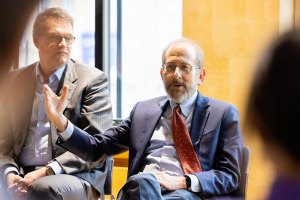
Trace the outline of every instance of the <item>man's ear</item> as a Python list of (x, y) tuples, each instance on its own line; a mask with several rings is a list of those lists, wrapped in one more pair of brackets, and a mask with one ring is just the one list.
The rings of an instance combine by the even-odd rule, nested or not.
[(206, 73), (205, 69), (204, 68), (200, 71), (199, 75), (198, 84), (198, 86), (202, 84), (204, 80)]
[(160, 71), (161, 78), (163, 81), (163, 68), (161, 66)]
[(33, 41), (37, 49), (38, 47), (39, 49), (39, 41), (38, 36), (34, 35), (33, 37)]

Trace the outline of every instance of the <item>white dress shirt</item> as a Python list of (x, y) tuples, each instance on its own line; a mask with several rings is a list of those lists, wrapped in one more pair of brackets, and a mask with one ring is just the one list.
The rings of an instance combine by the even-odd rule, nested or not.
[[(150, 140), (150, 145), (146, 148), (146, 152), (145, 152), (147, 156), (144, 163), (143, 173), (149, 173), (164, 172), (170, 175), (179, 176), (183, 176), (184, 173), (179, 160), (174, 144), (172, 130), (172, 121), (173, 109), (178, 105), (174, 102), (170, 100), (170, 105), (166, 109), (162, 115), (156, 126), (153, 134)], [(197, 91), (194, 95), (179, 105), (181, 109), (181, 115), (185, 120), (188, 130), (190, 130), (192, 120), (194, 111), (195, 103), (197, 96)], [(188, 175), (191, 179), (191, 185), (190, 190), (194, 192), (200, 192), (200, 187), (199, 182), (196, 176), (190, 174)]]
[[(150, 145), (147, 147), (146, 152), (147, 156), (144, 163), (144, 167), (142, 169), (142, 173), (148, 173), (165, 172), (171, 175), (178, 176), (183, 176), (184, 173), (179, 160), (174, 144), (171, 128), (173, 109), (178, 105), (174, 102), (170, 101), (170, 105), (165, 111), (162, 115), (156, 126), (153, 134), (150, 140)], [(185, 120), (188, 130), (190, 130), (192, 120), (195, 106), (195, 102), (197, 97), (197, 91), (191, 97), (181, 104), (180, 104), (182, 115)], [(200, 192), (201, 188), (198, 179), (195, 175), (190, 174), (188, 175), (191, 179), (191, 186), (188, 190), (195, 192)], [(74, 130), (74, 126), (69, 120), (68, 122), (67, 128), (64, 132), (60, 133), (61, 138), (66, 141), (70, 138)]]

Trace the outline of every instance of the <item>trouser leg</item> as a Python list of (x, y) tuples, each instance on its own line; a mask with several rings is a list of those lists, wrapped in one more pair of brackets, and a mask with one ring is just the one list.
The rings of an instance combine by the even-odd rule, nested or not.
[(127, 199), (134, 200), (178, 200), (201, 200), (200, 195), (184, 189), (180, 189), (175, 191), (169, 191), (161, 190), (161, 187), (159, 183), (153, 174), (145, 173), (140, 173), (142, 174), (137, 174), (130, 177), (120, 191), (118, 195), (118, 200), (129, 200)]
[(7, 191), (7, 186), (4, 179), (1, 177), (0, 182), (0, 189), (1, 199), (6, 200), (10, 199), (9, 198), (9, 195)]
[(78, 200), (89, 199), (93, 200), (98, 198), (98, 194), (96, 190), (87, 182), (75, 176), (63, 174), (59, 174), (61, 175), (56, 175), (43, 177), (34, 181), (32, 185), (28, 188), (27, 199), (30, 200), (39, 200), (43, 199), (56, 200)]
[(161, 190), (160, 185), (156, 179), (152, 174), (144, 173), (140, 173), (142, 174), (137, 174), (130, 177), (120, 191), (118, 195), (118, 199), (121, 200), (129, 200), (127, 199), (134, 200), (147, 200), (152, 199), (159, 200), (163, 200), (163, 198), (161, 194)]
[(201, 200), (200, 196), (199, 195), (199, 194), (191, 192), (191, 191), (183, 189), (179, 189), (181, 190), (171, 191), (164, 194), (163, 195), (164, 200)]

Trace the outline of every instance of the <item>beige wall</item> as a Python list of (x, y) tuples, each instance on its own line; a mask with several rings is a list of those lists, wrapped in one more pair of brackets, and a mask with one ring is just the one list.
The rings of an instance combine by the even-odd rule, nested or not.
[[(257, 57), (261, 54), (262, 49), (271, 38), (278, 35), (279, 25), (279, 0), (210, 0), (183, 0), (183, 36), (190, 38), (197, 42), (204, 50), (205, 56), (205, 66), (207, 74), (205, 82), (199, 89), (205, 95), (221, 99), (236, 105), (239, 110), (243, 125), (245, 122), (245, 108), (248, 90)], [(267, 192), (273, 177), (273, 168), (264, 156), (260, 142), (256, 137), (250, 137), (254, 134), (247, 132), (243, 127), (245, 143), (251, 148), (250, 175), (248, 184), (248, 199), (263, 199)]]
[(299, 27), (300, 29), (300, 0), (295, 0), (295, 9), (294, 7), (295, 15), (295, 26)]

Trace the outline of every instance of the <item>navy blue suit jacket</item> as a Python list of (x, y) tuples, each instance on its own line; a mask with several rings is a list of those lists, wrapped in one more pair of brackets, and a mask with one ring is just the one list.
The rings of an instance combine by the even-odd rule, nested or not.
[[(243, 146), (238, 114), (234, 106), (211, 98), (205, 97), (198, 93), (195, 106), (191, 127), (190, 134), (194, 148), (202, 166), (203, 172), (197, 173), (196, 174), (202, 188), (201, 195), (208, 196), (227, 194), (236, 190), (239, 184), (240, 178), (240, 172)], [(94, 161), (105, 158), (109, 156), (121, 153), (129, 149), (128, 177), (138, 173), (146, 156), (145, 151), (156, 125), (169, 102), (168, 98), (164, 96), (137, 103), (132, 110), (130, 116), (117, 127), (113, 127), (102, 134), (91, 136), (76, 127), (71, 137), (67, 141), (57, 140), (60, 145), (76, 154), (85, 160)]]

